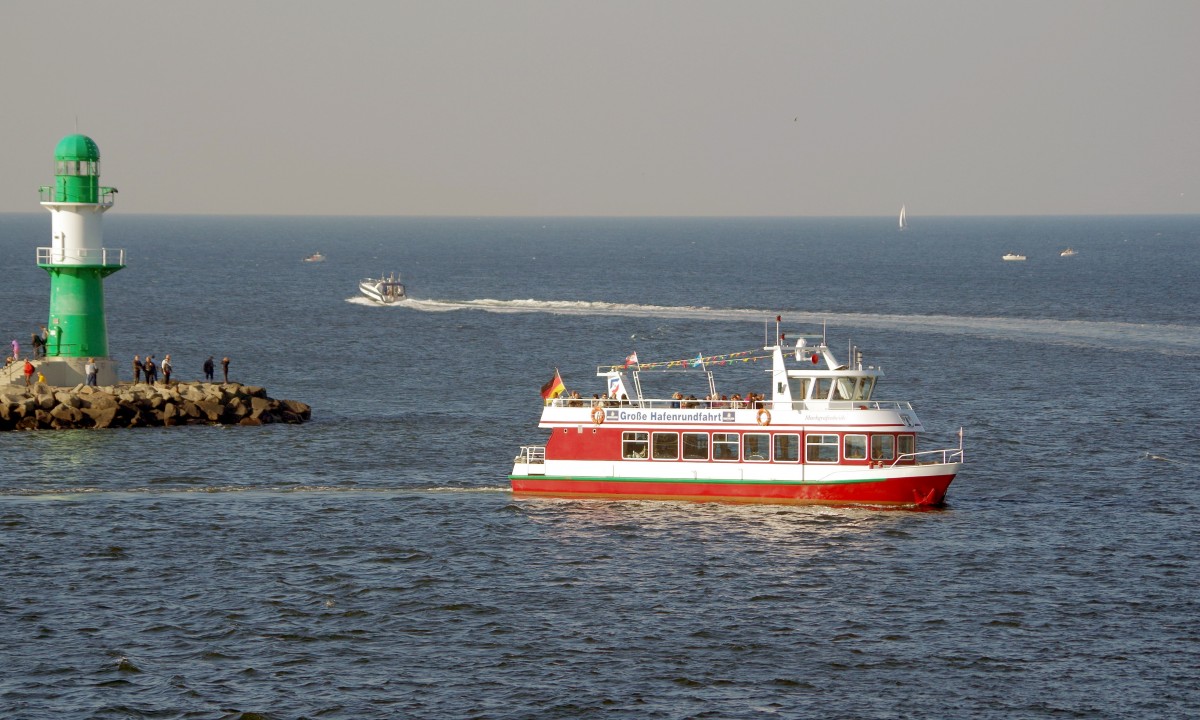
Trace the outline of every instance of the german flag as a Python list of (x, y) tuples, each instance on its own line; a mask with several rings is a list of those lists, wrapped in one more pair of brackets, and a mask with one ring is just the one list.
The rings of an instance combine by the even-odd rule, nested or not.
[(556, 367), (552, 380), (541, 387), (541, 395), (544, 400), (550, 400), (555, 398), (559, 395), (564, 392), (565, 388), (564, 384)]

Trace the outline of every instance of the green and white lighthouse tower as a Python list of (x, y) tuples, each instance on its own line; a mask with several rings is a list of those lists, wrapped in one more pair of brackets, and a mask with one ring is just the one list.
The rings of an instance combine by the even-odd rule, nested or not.
[(125, 267), (124, 251), (103, 247), (102, 215), (112, 206), (117, 189), (100, 186), (100, 152), (95, 142), (85, 135), (73, 134), (62, 138), (55, 150), (55, 185), (40, 187), (41, 203), (52, 215), (52, 245), (37, 248), (37, 264), (49, 273), (51, 281), (46, 350), (47, 360), (47, 379), (53, 384), (69, 384), (82, 376), (83, 366), (89, 358), (94, 358), (98, 367), (98, 381), (101, 385), (116, 383), (115, 363), (109, 357), (103, 286), (103, 278)]

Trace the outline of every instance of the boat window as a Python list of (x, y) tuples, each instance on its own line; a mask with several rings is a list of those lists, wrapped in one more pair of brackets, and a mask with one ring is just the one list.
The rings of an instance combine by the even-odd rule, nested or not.
[(652, 457), (655, 459), (674, 460), (678, 459), (679, 439), (677, 433), (671, 433), (655, 432), (652, 436)]
[(902, 455), (915, 453), (915, 436), (909, 434), (897, 435), (897, 447), (898, 453)]
[(820, 463), (827, 462), (838, 462), (838, 437), (835, 433), (831, 435), (819, 434), (809, 434), (806, 438), (807, 447), (806, 452), (806, 462)]
[(829, 398), (830, 391), (832, 387), (833, 379), (831, 378), (817, 378), (814, 383), (815, 387), (814, 388), (813, 399), (818, 400), (825, 400)]
[(746, 461), (766, 461), (770, 459), (770, 442), (769, 435), (765, 433), (748, 433), (743, 436), (743, 456)]
[(867, 440), (866, 435), (846, 435), (844, 438), (844, 453), (843, 457), (847, 460), (864, 460), (867, 456)]
[(855, 395), (853, 399), (858, 400), (869, 400), (872, 392), (875, 378), (869, 377), (864, 377), (859, 379), (855, 389)]
[(737, 433), (715, 433), (712, 435), (713, 455), (713, 459), (717, 460), (734, 461), (738, 460), (738, 455), (739, 439)]
[(707, 460), (709, 456), (708, 451), (709, 442), (707, 433), (682, 433), (683, 455), (683, 460)]
[(648, 432), (638, 432), (628, 431), (622, 433), (622, 457), (626, 459), (643, 459), (647, 458), (648, 443)]
[(791, 388), (791, 395), (794, 400), (801, 400), (806, 399), (810, 384), (808, 378), (790, 378), (789, 381)]
[(838, 378), (836, 384), (833, 400), (851, 400), (854, 396), (854, 386), (852, 378)]
[(798, 461), (799, 435), (795, 434), (776, 434), (774, 437), (774, 458), (776, 462), (794, 462)]
[(891, 435), (873, 435), (871, 439), (871, 459), (876, 460), (891, 460), (894, 456), (894, 437)]

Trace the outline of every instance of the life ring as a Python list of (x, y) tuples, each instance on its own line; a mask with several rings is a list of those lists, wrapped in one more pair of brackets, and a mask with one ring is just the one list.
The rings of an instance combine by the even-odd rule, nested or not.
[(605, 419), (605, 412), (603, 408), (597, 407), (592, 410), (591, 416), (592, 420), (595, 424), (599, 425), (603, 423)]
[(765, 426), (770, 424), (771, 420), (771, 414), (766, 408), (758, 410), (760, 411), (757, 414), (757, 421), (759, 425)]

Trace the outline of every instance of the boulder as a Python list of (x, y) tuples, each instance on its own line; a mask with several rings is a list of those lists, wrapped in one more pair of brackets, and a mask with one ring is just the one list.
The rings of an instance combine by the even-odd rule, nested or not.
[(205, 399), (196, 403), (196, 407), (209, 421), (214, 423), (219, 422), (225, 408), (223, 404), (216, 400), (212, 399)]
[(258, 396), (250, 396), (250, 417), (260, 418), (265, 414), (269, 414), (273, 409), (273, 403), (270, 399), (266, 399)]
[(77, 424), (85, 417), (81, 410), (70, 405), (61, 404), (54, 407), (48, 414), (62, 426), (72, 426)]
[(111, 395), (105, 394), (96, 394), (87, 399), (84, 403), (84, 407), (99, 410), (118, 407), (119, 401)]
[(52, 392), (53, 396), (58, 404), (65, 405), (76, 408), (80, 407), (82, 404), (84, 396), (61, 391), (57, 392)]
[(113, 426), (114, 422), (117, 418), (117, 407), (114, 403), (111, 407), (97, 408), (93, 407), (83, 409), (82, 411), (91, 421), (93, 427), (100, 428), (108, 428)]
[(303, 421), (311, 418), (311, 407), (305, 403), (293, 400), (285, 400), (280, 401), (281, 406), (286, 411), (296, 415)]

